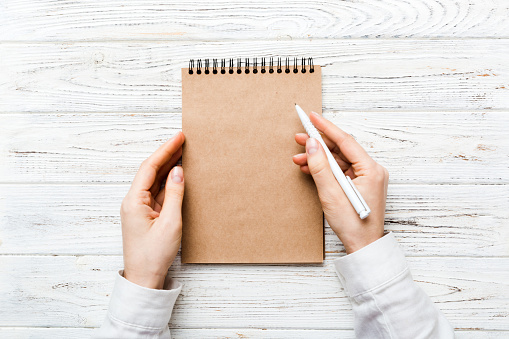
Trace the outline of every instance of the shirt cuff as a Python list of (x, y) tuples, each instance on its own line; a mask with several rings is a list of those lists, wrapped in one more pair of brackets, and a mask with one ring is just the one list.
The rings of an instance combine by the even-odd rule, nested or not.
[(162, 290), (143, 287), (133, 283), (124, 278), (123, 270), (118, 272), (111, 298), (108, 315), (112, 320), (121, 322), (128, 325), (153, 329), (161, 329), (168, 325), (172, 312), (174, 304), (182, 288), (182, 283), (167, 277)]
[(407, 263), (403, 252), (400, 248), (392, 232), (351, 254), (333, 261), (339, 278), (348, 295), (353, 298), (364, 293), (371, 291), (397, 277), (408, 270)]

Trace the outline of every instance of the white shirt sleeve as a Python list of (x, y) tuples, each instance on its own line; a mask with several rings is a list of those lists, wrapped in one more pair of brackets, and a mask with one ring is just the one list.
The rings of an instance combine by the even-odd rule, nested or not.
[[(359, 338), (454, 338), (453, 329), (442, 313), (412, 279), (404, 255), (391, 232), (380, 239), (361, 249), (334, 262), (340, 280), (353, 305), (355, 334)], [(174, 304), (182, 288), (181, 283), (168, 278), (162, 290), (149, 289), (127, 281), (123, 276), (123, 270), (117, 276), (108, 311), (104, 324), (94, 333), (93, 338), (171, 338), (168, 326)]]
[(161, 338), (170, 339), (170, 333), (168, 325), (172, 312), (174, 304), (182, 288), (182, 284), (172, 279), (167, 278), (164, 285), (163, 289), (160, 290), (147, 288), (137, 285), (127, 280), (123, 276), (123, 271), (119, 271), (111, 297), (108, 312), (105, 320), (102, 326), (94, 332), (93, 338)]
[(334, 264), (340, 280), (346, 291), (352, 303), (354, 315), (354, 327), (357, 338), (454, 338), (453, 329), (442, 313), (420, 287), (413, 280), (404, 255), (392, 233), (389, 233), (380, 239), (353, 253), (339, 259), (335, 260)]

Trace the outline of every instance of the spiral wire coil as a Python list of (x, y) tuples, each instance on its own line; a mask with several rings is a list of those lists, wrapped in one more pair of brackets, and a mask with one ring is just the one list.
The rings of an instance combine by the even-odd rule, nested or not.
[[(299, 72), (299, 67), (301, 73), (307, 73), (306, 62), (307, 62), (310, 74), (314, 72), (313, 58), (307, 58), (301, 57), (300, 66), (297, 57), (293, 57), (293, 66), (289, 57), (285, 57), (284, 65), (281, 57), (277, 58), (276, 64), (273, 57), (270, 57), (267, 66), (267, 58), (263, 57), (260, 63), (258, 62), (258, 58), (253, 58), (253, 65), (251, 71), (250, 62), (250, 58), (245, 58), (243, 63), (242, 58), (237, 58), (235, 66), (234, 63), (234, 59), (230, 58), (227, 65), (227, 60), (229, 59), (224, 58), (219, 61), (216, 59), (212, 59), (212, 67), (211, 65), (211, 59), (196, 59), (198, 60), (190, 59), (189, 62), (189, 68), (188, 73), (191, 74), (226, 74), (226, 73), (233, 74), (235, 73), (240, 74), (244, 73), (248, 74), (252, 71), (253, 75), (259, 72), (263, 74), (267, 72), (272, 75), (275, 71), (279, 74), (284, 73), (288, 74), (293, 72), (295, 74)], [(212, 68), (212, 73), (210, 70)]]

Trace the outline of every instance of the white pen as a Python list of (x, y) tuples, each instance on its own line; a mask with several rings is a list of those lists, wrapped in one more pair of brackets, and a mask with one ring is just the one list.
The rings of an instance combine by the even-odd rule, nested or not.
[(329, 149), (323, 140), (320, 134), (301, 107), (295, 104), (295, 107), (302, 123), (309, 137), (314, 138), (321, 144), (325, 152), (332, 171), (335, 177), (349, 200), (361, 219), (365, 219), (371, 212), (365, 201), (349, 176), (345, 176), (337, 162), (332, 155)]

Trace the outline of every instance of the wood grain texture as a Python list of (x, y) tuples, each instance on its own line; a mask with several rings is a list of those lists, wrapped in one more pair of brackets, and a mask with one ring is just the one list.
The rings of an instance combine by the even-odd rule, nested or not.
[[(509, 91), (509, 3), (505, 0), (424, 0), (268, 1), (208, 1), (194, 0), (174, 2), (105, 0), (99, 1), (5, 0), (0, 5), (0, 215), (0, 338), (86, 338), (102, 323), (116, 270), (122, 267), (119, 205), (141, 160), (181, 127), (180, 71), (189, 58), (297, 56), (314, 57), (316, 63), (323, 65), (323, 108), (326, 116), (356, 137), (369, 152), (391, 172), (386, 228), (394, 232), (407, 255), (416, 281), (429, 294), (457, 330), (456, 338), (505, 338), (509, 336), (509, 262), (509, 184)], [(261, 266), (181, 265), (178, 257), (171, 274), (185, 283), (170, 324), (173, 338), (353, 338), (351, 307), (335, 275), (331, 261), (344, 255), (344, 249), (327, 226), (325, 265)]]
[[(121, 236), (119, 212), (120, 202), (130, 186), (124, 185), (29, 185), (0, 185), (0, 254), (75, 254), (121, 254)], [(408, 256), (509, 256), (509, 212), (501, 207), (509, 204), (509, 185), (394, 185), (389, 187), (386, 220), (386, 229), (395, 232)], [(336, 258), (344, 254), (344, 249), (332, 231), (326, 227), (326, 252), (328, 257)]]
[[(344, 294), (329, 257), (323, 265), (270, 266), (246, 265), (181, 265), (178, 258), (173, 265), (171, 275), (185, 285), (175, 305), (170, 326), (178, 328), (254, 328), (297, 329), (351, 329), (353, 321), (350, 302)], [(0, 256), (0, 287), (3, 292), (0, 296), (0, 326), (12, 326), (98, 327), (103, 321), (116, 270), (122, 267), (122, 256)], [(508, 330), (507, 314), (509, 273), (506, 268), (509, 263), (509, 258), (491, 258), (417, 257), (408, 259), (415, 280), (430, 296), (456, 329)]]
[[(0, 114), (0, 135), (6, 136), (0, 142), (0, 181), (16, 183), (67, 182), (100, 183), (119, 182), (130, 183), (141, 162), (168, 138), (181, 129), (181, 113), (156, 113), (124, 114), (118, 113), (88, 114), (84, 113), (68, 114), (18, 114)], [(324, 116), (354, 135), (375, 159), (389, 169), (392, 183), (407, 183), (456, 184), (460, 183), (491, 184), (509, 183), (509, 112), (386, 112), (382, 114), (371, 112), (324, 112)]]
[(89, 338), (94, 332), (94, 328), (58, 328), (36, 327), (0, 327), (0, 337), (12, 339), (66, 339)]
[(0, 3), (0, 11), (3, 24), (0, 33), (0, 40), (15, 41), (102, 40), (232, 40), (269, 39), (286, 40), (291, 39), (344, 38), (465, 37), (507, 37), (509, 29), (509, 6), (505, 0), (480, 0), (462, 1), (444, 0), (388, 1), (374, 0), (324, 1), (316, 2), (292, 0), (285, 1), (260, 0), (255, 3), (247, 1), (180, 1), (176, 2), (150, 1), (93, 0), (76, 2), (43, 0), (7, 0)]
[[(448, 110), (509, 110), (509, 67), (505, 56), (509, 54), (509, 40), (497, 40), (353, 40), (198, 42), (146, 42), (88, 43), (0, 44), (0, 61), (3, 66), (0, 72), (0, 112), (175, 112), (181, 112), (180, 68), (186, 66), (189, 58), (217, 57), (314, 56), (316, 64), (323, 65), (323, 110), (417, 110), (421, 111)], [(278, 76), (292, 76), (284, 73)]]
[[(335, 339), (339, 338), (344, 339), (354, 339), (355, 335), (353, 330), (316, 330), (310, 329), (298, 330), (276, 329), (248, 329), (244, 328), (232, 329), (187, 329), (171, 328), (171, 334), (173, 339), (236, 339), (262, 338), (263, 339), (275, 338), (282, 339)], [(14, 327), (0, 327), (0, 336), (4, 338), (17, 339), (64, 339), (89, 338), (94, 332), (95, 328), (58, 328)], [(459, 339), (507, 338), (509, 334), (507, 331), (474, 331), (456, 330), (455, 337)]]

